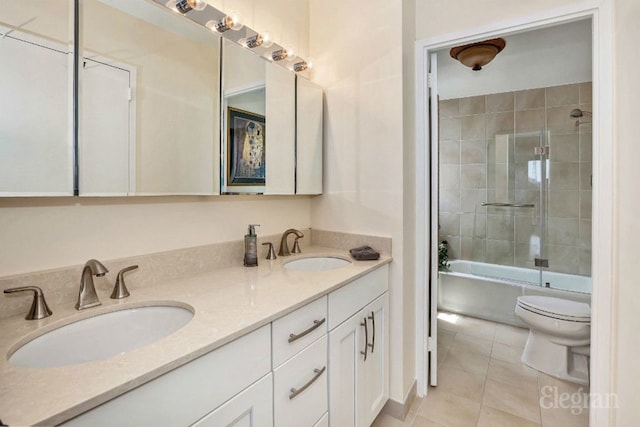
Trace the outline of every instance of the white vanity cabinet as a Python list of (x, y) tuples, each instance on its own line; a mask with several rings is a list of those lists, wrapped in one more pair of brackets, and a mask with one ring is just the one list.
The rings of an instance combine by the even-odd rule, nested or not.
[[(388, 368), (389, 352), (388, 329), (388, 268), (385, 266), (330, 294), (329, 301), (330, 330), (329, 335), (329, 420), (332, 427), (353, 427), (370, 426), (386, 402), (389, 394)], [(336, 325), (350, 309), (354, 310), (349, 318)]]

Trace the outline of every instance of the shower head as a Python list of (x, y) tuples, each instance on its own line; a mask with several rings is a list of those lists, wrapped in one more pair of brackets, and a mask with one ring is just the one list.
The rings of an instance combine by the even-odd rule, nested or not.
[(578, 118), (582, 117), (586, 114), (591, 115), (591, 112), (587, 111), (584, 111), (580, 109), (573, 109), (570, 113), (570, 117), (574, 118)]

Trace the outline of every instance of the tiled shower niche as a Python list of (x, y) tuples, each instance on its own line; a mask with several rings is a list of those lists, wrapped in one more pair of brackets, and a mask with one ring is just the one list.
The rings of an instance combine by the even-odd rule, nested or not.
[[(551, 271), (591, 276), (591, 221), (592, 179), (591, 82), (574, 84), (440, 101), (440, 142), (439, 151), (440, 173), (440, 240), (448, 240), (450, 258), (534, 268), (534, 256), (541, 243)], [(536, 167), (535, 147), (542, 144), (549, 147), (548, 161)], [(535, 208), (483, 207), (485, 202), (505, 202), (517, 204), (533, 204)], [(574, 108), (589, 112), (578, 118), (570, 117)], [(540, 200), (540, 182), (546, 178), (548, 184)], [(541, 204), (543, 208), (545, 229), (539, 229)]]

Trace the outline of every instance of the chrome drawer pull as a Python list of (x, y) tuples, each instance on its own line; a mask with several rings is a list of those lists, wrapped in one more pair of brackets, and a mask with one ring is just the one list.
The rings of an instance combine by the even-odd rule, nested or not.
[(304, 391), (310, 386), (325, 372), (326, 368), (326, 366), (325, 366), (320, 369), (314, 369), (313, 371), (315, 374), (313, 378), (303, 386), (299, 389), (293, 388), (290, 389), (290, 393), (289, 398), (290, 400), (294, 398)]
[(314, 324), (309, 328), (302, 332), (298, 334), (290, 334), (289, 339), (288, 337), (288, 342), (291, 343), (305, 336), (313, 331), (325, 323), (326, 319), (327, 318), (324, 318), (320, 320), (314, 320), (313, 322)]
[(360, 352), (364, 357), (364, 361), (368, 360), (367, 359), (367, 353), (369, 345), (368, 342), (368, 329), (367, 318), (365, 317), (363, 322), (361, 322), (360, 326), (364, 326), (365, 332), (365, 342), (364, 351), (360, 351)]
[(367, 317), (372, 321), (373, 334), (372, 335), (372, 342), (371, 344), (367, 344), (371, 349), (371, 353), (375, 352), (374, 351), (375, 345), (375, 336), (376, 332), (375, 321), (375, 314), (373, 310), (371, 313), (371, 316)]

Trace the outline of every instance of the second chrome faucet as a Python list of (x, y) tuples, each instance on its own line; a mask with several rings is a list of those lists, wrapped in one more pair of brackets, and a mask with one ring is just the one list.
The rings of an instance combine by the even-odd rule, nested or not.
[(83, 268), (81, 277), (78, 300), (75, 306), (76, 310), (80, 310), (101, 305), (101, 303), (96, 293), (93, 278), (94, 275), (100, 277), (104, 276), (109, 270), (100, 262), (94, 259), (91, 259), (86, 262)]
[(296, 234), (296, 240), (295, 238), (293, 253), (301, 253), (300, 249), (298, 239), (303, 238), (304, 234), (298, 230), (294, 229), (287, 229), (283, 234), (281, 239), (280, 246), (278, 254), (280, 256), (287, 256), (291, 255), (288, 245), (287, 239), (290, 234)]

